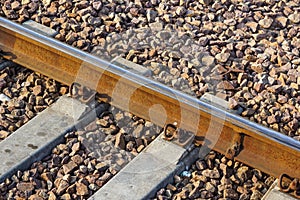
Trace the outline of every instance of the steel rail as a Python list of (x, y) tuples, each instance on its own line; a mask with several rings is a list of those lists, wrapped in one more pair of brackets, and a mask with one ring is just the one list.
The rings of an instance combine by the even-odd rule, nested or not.
[[(101, 94), (104, 94), (112, 98), (111, 103), (117, 107), (131, 112), (136, 115), (149, 120), (153, 119), (155, 123), (162, 126), (168, 123), (177, 122), (180, 128), (194, 132), (196, 136), (196, 143), (204, 145), (217, 151), (224, 154), (238, 146), (241, 150), (234, 153), (235, 159), (261, 170), (273, 176), (278, 177), (284, 173), (294, 177), (300, 178), (300, 143), (292, 138), (231, 113), (183, 93), (144, 77), (127, 71), (122, 68), (53, 39), (36, 33), (20, 25), (0, 17), (0, 49), (4, 52), (6, 58), (10, 59), (19, 64), (46, 75), (65, 84), (71, 85), (75, 81), (92, 88)], [(157, 104), (161, 105), (165, 109), (150, 109)], [(165, 114), (167, 119), (162, 118)], [(154, 120), (153, 115), (158, 118)]]

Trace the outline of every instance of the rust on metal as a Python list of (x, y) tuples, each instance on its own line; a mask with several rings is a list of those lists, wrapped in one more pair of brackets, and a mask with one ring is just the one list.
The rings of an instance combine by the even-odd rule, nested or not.
[(280, 190), (286, 193), (288, 193), (299, 199), (300, 199), (300, 182), (298, 178), (294, 178), (286, 174), (282, 174), (279, 178), (279, 182), (278, 182)]
[(243, 135), (239, 133), (234, 133), (233, 139), (232, 140), (232, 144), (226, 151), (225, 156), (230, 159), (234, 159), (234, 157), (235, 157), (239, 154), (242, 149)]
[(77, 99), (82, 102), (86, 104), (92, 103), (91, 102), (96, 100), (96, 91), (92, 90), (89, 88), (82, 85), (78, 83), (75, 82), (71, 84), (70, 88), (69, 92), (70, 90), (71, 97)]
[[(0, 18), (0, 49), (5, 52), (10, 52), (6, 57), (11, 59), (19, 64), (46, 75), (63, 83), (70, 85), (75, 81), (96, 91), (101, 95), (111, 98), (110, 103), (119, 108), (130, 112), (144, 119), (151, 120), (158, 125), (162, 127), (175, 121), (178, 122), (177, 127), (195, 133), (196, 144), (205, 146), (224, 154), (232, 147), (236, 132), (243, 134), (242, 146), (243, 150), (235, 153), (235, 159), (261, 170), (273, 176), (278, 177), (283, 173), (289, 174), (291, 176), (300, 178), (300, 145), (291, 138), (274, 131), (212, 106), (195, 98), (187, 97), (179, 92), (152, 81), (147, 82), (142, 78), (125, 73), (120, 75), (121, 69), (97, 58), (52, 39), (47, 39), (36, 35), (32, 32), (12, 23)], [(165, 109), (153, 109), (157, 104), (162, 106)]]
[(162, 132), (163, 133), (162, 138), (168, 141), (172, 141), (171, 142), (184, 148), (189, 148), (191, 145), (195, 140), (195, 136), (193, 133), (184, 131), (185, 130), (179, 130), (177, 126), (177, 122), (173, 122), (175, 123), (165, 125)]
[(177, 128), (175, 124), (168, 124), (164, 127), (163, 134), (163, 139), (167, 140), (168, 141), (174, 140), (173, 139), (178, 137), (178, 132)]

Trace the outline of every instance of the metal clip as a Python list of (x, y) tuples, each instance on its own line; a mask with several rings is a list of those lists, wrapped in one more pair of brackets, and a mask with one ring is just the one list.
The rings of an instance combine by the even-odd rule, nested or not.
[(86, 104), (88, 104), (92, 102), (92, 100), (95, 100), (97, 92), (93, 90), (78, 83), (75, 82), (71, 84), (70, 89), (70, 93), (72, 98), (75, 98)]
[(225, 154), (225, 155), (228, 159), (232, 159), (239, 154), (242, 149), (243, 135), (239, 133), (235, 133), (233, 137), (232, 144), (227, 150)]
[(163, 132), (163, 136), (162, 138), (168, 141), (172, 141), (172, 143), (173, 143), (180, 146), (184, 148), (189, 148), (190, 145), (192, 145), (195, 137), (193, 133), (187, 131), (181, 130), (177, 127), (177, 123), (175, 122), (172, 124), (168, 124), (164, 127)]
[(175, 124), (168, 124), (164, 127), (163, 134), (164, 132), (163, 139), (164, 139), (168, 141), (170, 141), (176, 138), (177, 138), (177, 134), (178, 132), (176, 124), (178, 123), (173, 123)]
[(289, 193), (295, 197), (299, 199), (300, 199), (300, 182), (298, 178), (293, 178), (286, 174), (282, 174), (279, 179), (279, 186), (280, 190), (286, 193)]

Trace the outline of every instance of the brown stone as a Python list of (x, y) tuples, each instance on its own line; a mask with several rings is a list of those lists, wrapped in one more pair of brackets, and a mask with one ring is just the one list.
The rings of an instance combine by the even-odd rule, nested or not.
[(217, 84), (217, 87), (218, 89), (231, 90), (235, 89), (233, 85), (228, 81), (221, 81), (221, 82)]
[(297, 130), (298, 126), (299, 128), (299, 123), (297, 119), (294, 118), (293, 120), (288, 123), (288, 126), (293, 130)]
[(23, 192), (28, 192), (28, 193), (32, 191), (33, 189), (34, 191), (34, 187), (33, 183), (21, 182), (19, 183), (18, 183), (16, 187), (17, 187), (17, 189)]
[(238, 199), (239, 196), (237, 192), (234, 190), (230, 188), (229, 189), (225, 189), (223, 192), (223, 197), (225, 198), (234, 199)]
[(76, 194), (80, 196), (84, 196), (89, 194), (88, 189), (86, 185), (82, 183), (76, 183)]
[(178, 7), (177, 8), (175, 12), (178, 16), (181, 16), (185, 14), (186, 12), (186, 11), (185, 7), (180, 6)]
[(77, 154), (71, 157), (72, 162), (73, 161), (78, 165), (82, 163), (83, 162), (83, 158), (79, 155)]
[(262, 73), (264, 70), (263, 66), (261, 64), (255, 63), (251, 65), (250, 68), (257, 73)]
[(44, 101), (43, 97), (41, 96), (36, 96), (36, 99), (35, 104), (38, 106), (43, 106), (45, 102)]
[(287, 102), (288, 101), (287, 97), (282, 95), (278, 95), (278, 97), (277, 101), (280, 103), (282, 103), (282, 104)]
[(254, 190), (250, 198), (251, 199), (262, 199), (263, 195), (260, 191), (256, 190)]
[(173, 185), (171, 184), (168, 184), (166, 188), (174, 192), (175, 191), (178, 189)]
[(120, 132), (116, 135), (115, 146), (116, 147), (118, 147), (124, 150), (125, 150), (126, 146), (125, 137), (124, 139), (124, 134)]
[(76, 152), (80, 150), (80, 142), (76, 142), (78, 143), (73, 144), (72, 149), (73, 152)]
[(136, 126), (132, 133), (132, 135), (136, 138), (140, 138), (141, 137), (143, 132), (144, 126), (143, 124), (138, 124), (137, 128)]
[(49, 172), (45, 172), (41, 174), (41, 177), (44, 181), (48, 182), (46, 181), (52, 181), (53, 179), (52, 174)]
[(97, 11), (99, 11), (100, 10), (102, 6), (102, 2), (100, 1), (96, 1), (98, 2), (93, 2), (92, 7)]
[(299, 23), (300, 21), (300, 13), (294, 13), (290, 15), (289, 14), (288, 19), (293, 23)]
[(96, 122), (97, 124), (103, 127), (108, 127), (109, 126), (109, 122), (107, 120), (103, 119), (98, 119)]
[(207, 166), (204, 160), (200, 160), (196, 161), (196, 166), (198, 170), (203, 170), (207, 168)]
[(207, 182), (205, 185), (205, 189), (210, 192), (213, 193), (216, 191), (216, 187), (210, 182)]
[(236, 175), (238, 179), (242, 181), (243, 182), (247, 180), (250, 176), (249, 177), (250, 173), (249, 175), (250, 171), (249, 168), (247, 166), (243, 166), (239, 168), (238, 169)]
[(67, 194), (63, 194), (60, 198), (60, 199), (65, 200), (71, 200), (71, 198), (70, 194), (66, 193)]
[(273, 19), (271, 18), (267, 18), (269, 17), (265, 18), (259, 21), (259, 25), (263, 28), (267, 28), (266, 29), (270, 28), (273, 22)]
[(98, 171), (104, 171), (109, 167), (106, 163), (100, 162), (102, 163), (98, 163), (95, 167)]
[(287, 18), (283, 16), (280, 16), (276, 18), (276, 20), (283, 28), (286, 27), (287, 23), (288, 18), (287, 20)]
[(264, 84), (259, 82), (255, 82), (254, 84), (254, 88), (257, 92), (261, 92), (264, 88)]
[(230, 56), (230, 53), (221, 53), (217, 54), (215, 58), (220, 62), (224, 63), (227, 62)]
[(247, 22), (246, 25), (247, 26), (251, 29), (252, 32), (256, 32), (257, 31), (258, 23), (251, 21), (252, 22)]
[(216, 179), (220, 178), (220, 173), (217, 168), (212, 169), (214, 170), (207, 169), (203, 170), (202, 173), (204, 176), (209, 178)]
[(296, 83), (292, 83), (291, 82), (290, 87), (296, 89), (294, 90), (299, 90), (299, 85)]
[(116, 161), (116, 164), (121, 167), (122, 167), (126, 164), (126, 160), (122, 158), (118, 158)]
[(277, 93), (281, 91), (282, 90), (282, 86), (280, 85), (274, 85), (267, 88), (267, 90), (271, 92), (276, 94)]
[(9, 134), (10, 133), (4, 130), (1, 130), (0, 133), (0, 139), (5, 139)]
[(247, 117), (252, 116), (255, 112), (255, 110), (250, 108), (246, 109), (245, 111), (243, 111), (241, 115), (244, 116), (249, 116)]
[(69, 183), (67, 181), (63, 180), (61, 180), (58, 187), (56, 192), (58, 195), (62, 195), (66, 190), (69, 186)]
[(267, 123), (269, 124), (273, 124), (277, 122), (277, 120), (275, 116), (273, 115), (269, 116), (267, 118)]
[(21, 6), (20, 2), (16, 1), (15, 1), (11, 3), (11, 8), (14, 10), (18, 10), (22, 7)]
[(44, 200), (44, 198), (43, 198), (37, 194), (34, 194), (30, 196), (29, 199), (30, 200)]
[(141, 152), (145, 147), (144, 145), (139, 145), (137, 148), (137, 152)]
[(68, 162), (67, 164), (63, 165), (63, 168), (64, 174), (68, 174), (69, 173), (77, 167), (76, 163), (73, 161)]
[(27, 4), (31, 2), (30, 0), (22, 0), (21, 3), (23, 5)]
[(49, 194), (48, 200), (56, 200), (57, 199), (55, 194), (53, 193), (55, 192), (50, 191)]
[(42, 92), (42, 86), (41, 85), (37, 85), (32, 88), (32, 93), (37, 96), (41, 94)]
[(213, 1), (214, 0), (200, 0), (199, 2), (202, 4), (207, 5), (211, 4)]
[(76, 186), (77, 185), (73, 184), (67, 188), (66, 193), (71, 194), (75, 194), (76, 192)]

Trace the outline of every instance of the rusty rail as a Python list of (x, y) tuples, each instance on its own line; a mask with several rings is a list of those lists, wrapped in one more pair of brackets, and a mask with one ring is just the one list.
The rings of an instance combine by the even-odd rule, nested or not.
[[(0, 48), (4, 53), (6, 58), (10, 59), (19, 64), (46, 75), (65, 84), (71, 85), (74, 82), (78, 82), (97, 91), (101, 94), (104, 94), (111, 98), (111, 103), (120, 108), (129, 111), (138, 116), (152, 121), (161, 126), (170, 123), (176, 122), (180, 128), (194, 132), (196, 135), (196, 143), (204, 145), (237, 160), (261, 170), (273, 176), (278, 177), (284, 173), (294, 177), (300, 178), (300, 143), (293, 139), (282, 134), (216, 107), (180, 92), (167, 87), (161, 84), (146, 78), (127, 71), (110, 63), (50, 38), (38, 34), (8, 20), (0, 18)], [(160, 107), (155, 106), (157, 103)]]

